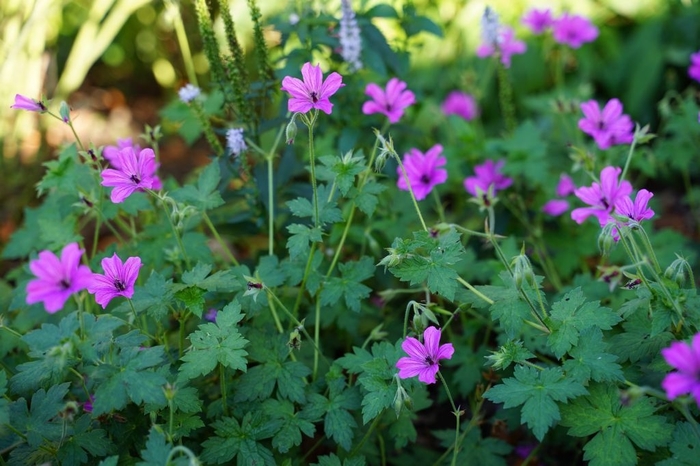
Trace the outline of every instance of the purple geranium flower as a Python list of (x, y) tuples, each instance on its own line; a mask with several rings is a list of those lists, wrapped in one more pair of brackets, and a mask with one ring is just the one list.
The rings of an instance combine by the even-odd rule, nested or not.
[(556, 188), (556, 195), (562, 197), (567, 196), (571, 194), (575, 191), (576, 187), (571, 177), (566, 174), (560, 174), (560, 180)]
[(119, 158), (119, 153), (124, 149), (131, 148), (137, 153), (141, 151), (141, 147), (137, 144), (134, 144), (132, 138), (128, 137), (123, 139), (117, 139), (117, 145), (109, 145), (104, 147), (102, 154), (109, 163), (111, 167), (118, 170), (122, 168)]
[(598, 102), (594, 100), (583, 102), (580, 107), (585, 117), (579, 120), (578, 125), (581, 130), (593, 137), (596, 143), (601, 150), (607, 149), (613, 145), (632, 143), (634, 136), (633, 130), (634, 125), (631, 119), (628, 115), (623, 114), (623, 107), (618, 99), (610, 99), (601, 112)]
[(567, 200), (559, 199), (552, 199), (543, 205), (541, 210), (546, 214), (552, 216), (560, 216), (569, 209), (569, 203)]
[(548, 9), (530, 9), (523, 17), (521, 21), (525, 25), (535, 34), (541, 34), (547, 30), (551, 26), (553, 21), (551, 11)]
[(436, 382), (436, 375), (439, 370), (439, 360), (444, 359), (450, 359), (454, 353), (454, 349), (451, 343), (440, 345), (441, 331), (433, 326), (429, 326), (425, 331), (423, 337), (424, 343), (421, 343), (418, 339), (411, 337), (406, 338), (402, 344), (402, 349), (409, 355), (399, 359), (395, 366), (399, 369), (399, 377), (403, 379), (413, 377), (417, 375), (420, 381), (428, 384), (432, 384)]
[[(436, 144), (424, 154), (417, 149), (413, 148), (408, 154), (404, 154), (402, 161), (412, 189), (417, 200), (421, 200), (425, 198), (437, 184), (444, 183), (447, 179), (447, 171), (440, 167), (447, 164), (447, 159), (441, 155), (443, 148), (441, 144)], [(406, 179), (400, 166), (397, 169), (398, 178), (397, 183), (398, 188), (402, 190), (409, 190)]]
[(467, 192), (476, 197), (480, 196), (479, 189), (482, 194), (487, 192), (490, 186), (493, 186), (493, 196), (499, 191), (512, 185), (513, 180), (503, 175), (500, 171), (505, 163), (503, 160), (496, 162), (487, 159), (483, 164), (474, 166), (475, 177), (467, 177), (464, 181), (464, 186)]
[(634, 203), (629, 196), (620, 197), (616, 202), (615, 207), (616, 214), (627, 217), (632, 221), (639, 223), (643, 220), (647, 220), (652, 218), (655, 212), (646, 206), (653, 195), (654, 194), (645, 189), (641, 189), (637, 194)]
[(38, 112), (43, 112), (47, 111), (46, 106), (41, 102), (31, 98), (18, 94), (16, 94), (14, 104), (9, 108)]
[(500, 53), (500, 59), (503, 65), (507, 68), (509, 68), (511, 64), (511, 56), (515, 54), (523, 54), (526, 50), (526, 46), (524, 42), (515, 39), (514, 31), (508, 27), (500, 27), (498, 34), (497, 46), (487, 43), (481, 44), (477, 49), (476, 53), (478, 57), (483, 58), (494, 55), (498, 52)]
[(131, 147), (126, 147), (118, 152), (117, 160), (120, 167), (119, 169), (113, 169), (109, 168), (102, 171), (102, 186), (113, 187), (110, 197), (113, 203), (121, 203), (135, 191), (146, 189), (159, 189), (160, 181), (156, 176), (156, 172), (158, 165), (155, 161), (155, 155), (152, 149), (147, 148), (137, 152)]
[(87, 287), (91, 276), (89, 267), (79, 264), (84, 250), (80, 249), (77, 243), (70, 243), (63, 248), (60, 259), (51, 251), (45, 250), (40, 252), (37, 259), (30, 262), (29, 267), (32, 272), (37, 278), (28, 282), (26, 300), (28, 304), (43, 302), (47, 312), (54, 313), (62, 309), (67, 299), (73, 294)]
[(459, 91), (452, 91), (447, 96), (442, 104), (441, 109), (445, 115), (457, 115), (468, 121), (472, 120), (478, 116), (478, 107), (475, 99), (472, 95)]
[(293, 112), (306, 113), (313, 108), (319, 109), (327, 114), (331, 114), (333, 105), (328, 99), (343, 85), (341, 75), (336, 72), (331, 73), (324, 82), (323, 79), (323, 73), (318, 65), (314, 66), (307, 62), (302, 67), (302, 71), (303, 81), (293, 77), (288, 76), (283, 79), (281, 90), (289, 93), (291, 97), (288, 102), (288, 111)]
[(691, 54), (690, 58), (691, 62), (688, 71), (689, 76), (693, 79), (700, 82), (700, 50), (698, 52)]
[(567, 45), (573, 48), (580, 48), (584, 43), (591, 42), (597, 38), (599, 33), (597, 27), (592, 24), (588, 19), (578, 15), (572, 15), (565, 13), (560, 17), (553, 20), (552, 23), (553, 36), (556, 42)]
[(613, 220), (611, 216), (619, 199), (629, 195), (632, 191), (632, 186), (627, 180), (617, 181), (622, 170), (618, 167), (608, 166), (601, 171), (600, 178), (600, 183), (595, 182), (589, 187), (580, 187), (573, 192), (577, 197), (590, 206), (581, 208), (574, 209), (571, 214), (571, 218), (575, 221), (580, 224), (590, 216), (595, 216), (599, 221), (601, 227), (606, 225), (609, 221)]
[(691, 394), (695, 399), (696, 403), (700, 406), (700, 332), (693, 337), (691, 346), (684, 342), (673, 342), (670, 347), (661, 350), (662, 355), (668, 364), (677, 370), (666, 375), (661, 384), (666, 393), (668, 398), (672, 400), (683, 394)]
[(415, 103), (415, 96), (413, 92), (407, 89), (407, 84), (397, 78), (393, 78), (387, 83), (386, 92), (376, 84), (371, 83), (366, 86), (365, 94), (370, 96), (373, 100), (368, 101), (363, 104), (362, 109), (363, 114), (367, 115), (375, 113), (383, 113), (388, 117), (390, 123), (397, 123), (403, 115), (405, 108)]
[(88, 289), (90, 293), (95, 295), (96, 302), (105, 308), (113, 298), (120, 296), (131, 298), (134, 292), (134, 285), (138, 276), (139, 270), (142, 265), (140, 257), (129, 257), (124, 264), (116, 253), (110, 258), (106, 258), (102, 259), (101, 264), (105, 274), (92, 274)]

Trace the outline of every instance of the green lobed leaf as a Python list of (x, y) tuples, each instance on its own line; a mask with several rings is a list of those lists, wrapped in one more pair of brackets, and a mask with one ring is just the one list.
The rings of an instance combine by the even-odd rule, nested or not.
[(203, 442), (204, 449), (201, 456), (202, 461), (209, 464), (226, 464), (239, 454), (238, 464), (250, 464), (276, 466), (272, 452), (258, 441), (272, 437), (280, 427), (281, 423), (276, 421), (271, 424), (261, 410), (254, 413), (247, 413), (240, 423), (234, 418), (226, 417), (213, 423), (216, 436), (210, 438)]
[(593, 327), (606, 330), (610, 329), (622, 319), (609, 308), (599, 306), (599, 301), (587, 302), (582, 290), (579, 287), (567, 293), (561, 300), (553, 303), (548, 322), (551, 332), (548, 338), (548, 343), (555, 355), (560, 358), (575, 345), (579, 342), (579, 335), (583, 330)]
[(576, 380), (565, 378), (563, 371), (559, 368), (546, 368), (540, 371), (530, 366), (516, 365), (513, 377), (504, 379), (502, 384), (494, 386), (485, 393), (484, 397), (496, 403), (504, 403), (504, 408), (510, 408), (522, 405), (521, 412), (522, 422), (527, 424), (533, 431), (536, 438), (541, 441), (548, 429), (560, 420), (560, 409), (555, 401), (563, 402), (587, 393), (583, 385)]
[(370, 257), (364, 256), (358, 261), (352, 261), (340, 264), (338, 267), (342, 277), (329, 277), (326, 281), (320, 295), (322, 305), (333, 305), (343, 296), (346, 306), (355, 312), (360, 312), (360, 304), (362, 300), (368, 298), (371, 291), (371, 288), (359, 283), (373, 276), (375, 268), (373, 261)]
[(292, 224), (286, 227), (291, 234), (287, 241), (287, 246), (290, 255), (290, 259), (294, 259), (298, 257), (306, 257), (310, 251), (310, 243), (321, 242), (322, 238), (321, 229), (314, 227), (309, 227), (305, 225), (297, 224)]
[(143, 461), (136, 463), (136, 466), (168, 466), (166, 461), (170, 452), (173, 447), (171, 443), (167, 442), (165, 435), (160, 428), (154, 426), (150, 429), (147, 442), (144, 450), (141, 450), (141, 457)]
[(243, 317), (240, 304), (234, 300), (217, 313), (216, 323), (206, 323), (199, 326), (189, 337), (191, 344), (186, 353), (181, 359), (184, 363), (179, 367), (179, 377), (189, 379), (208, 374), (214, 370), (218, 364), (231, 369), (245, 372), (247, 367), (246, 357), (248, 353), (243, 348), (248, 344), (248, 340), (243, 337), (238, 330), (237, 325)]
[(607, 353), (608, 344), (603, 341), (603, 335), (600, 329), (592, 327), (581, 332), (578, 344), (569, 351), (570, 359), (566, 360), (562, 366), (566, 373), (583, 384), (587, 384), (590, 379), (599, 382), (607, 381), (612, 382), (616, 381), (620, 382), (624, 381), (624, 375), (621, 366), (616, 363), (618, 357), (614, 355)]
[(669, 447), (673, 456), (656, 464), (656, 466), (692, 466), (696, 465), (698, 458), (698, 437), (693, 425), (687, 422), (676, 424), (673, 434), (673, 439)]
[(202, 211), (210, 210), (225, 204), (219, 192), (218, 187), (221, 180), (218, 160), (214, 160), (202, 170), (197, 181), (196, 187), (190, 184), (184, 186), (172, 192), (170, 196), (177, 201), (186, 204), (191, 205)]
[(378, 195), (387, 189), (384, 185), (371, 181), (367, 181), (358, 192), (354, 187), (350, 192), (350, 195), (359, 209), (368, 216), (372, 216), (379, 202)]
[[(673, 428), (664, 416), (654, 414), (657, 409), (655, 401), (648, 397), (638, 398), (627, 405), (623, 405), (617, 388), (611, 385), (595, 384), (590, 387), (588, 395), (574, 400), (568, 404), (561, 407), (562, 419), (560, 424), (569, 428), (569, 435), (583, 437), (597, 433), (584, 449), (586, 453), (584, 458), (594, 465), (635, 465), (637, 456), (633, 444), (644, 450), (653, 451), (658, 447), (667, 445), (671, 438)], [(609, 449), (611, 445), (616, 445), (614, 453)]]
[(282, 421), (281, 427), (272, 440), (272, 446), (281, 453), (286, 453), (292, 448), (301, 444), (302, 438), (302, 432), (306, 437), (313, 438), (315, 431), (315, 426), (307, 417), (303, 411), (299, 412), (295, 412), (295, 407), (292, 402), (285, 400), (278, 400), (273, 398), (266, 400), (263, 404), (263, 409), (269, 418), (278, 419)]

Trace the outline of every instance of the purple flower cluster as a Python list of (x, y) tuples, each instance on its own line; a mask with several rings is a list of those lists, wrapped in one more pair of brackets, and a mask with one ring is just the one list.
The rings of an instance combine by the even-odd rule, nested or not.
[(599, 33), (598, 29), (588, 19), (581, 16), (565, 13), (559, 17), (555, 18), (549, 9), (530, 9), (523, 17), (521, 21), (525, 25), (535, 34), (542, 34), (551, 28), (553, 37), (556, 42), (575, 48), (579, 48), (585, 43), (592, 42), (598, 37)]
[(71, 295), (85, 289), (90, 293), (95, 295), (96, 302), (105, 308), (114, 297), (121, 296), (132, 298), (134, 291), (134, 287), (142, 260), (138, 257), (129, 257), (125, 263), (115, 254), (110, 258), (102, 259), (102, 265), (106, 275), (92, 273), (89, 267), (80, 263), (84, 250), (80, 249), (77, 243), (71, 243), (62, 248), (60, 260), (53, 252), (46, 250), (40, 252), (37, 259), (31, 261), (29, 265), (31, 272), (37, 277), (28, 283), (26, 301), (29, 305), (43, 301), (46, 312), (53, 313), (61, 310)]
[(492, 188), (494, 197), (497, 191), (505, 189), (512, 185), (513, 181), (512, 179), (503, 175), (500, 171), (506, 162), (502, 160), (497, 162), (490, 160), (486, 160), (483, 164), (474, 166), (475, 176), (467, 177), (464, 181), (464, 187), (472, 196), (479, 197), (486, 193)]

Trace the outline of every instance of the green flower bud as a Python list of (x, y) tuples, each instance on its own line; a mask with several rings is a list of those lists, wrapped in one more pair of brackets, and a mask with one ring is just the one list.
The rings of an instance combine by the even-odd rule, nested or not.
[(612, 248), (616, 243), (616, 238), (619, 234), (618, 226), (614, 223), (609, 223), (604, 226), (599, 235), (598, 240), (598, 247), (601, 255), (608, 255)]
[(679, 287), (683, 288), (689, 278), (694, 280), (691, 266), (686, 259), (676, 254), (677, 258), (667, 268), (664, 273), (664, 276), (668, 279), (674, 281)]
[(524, 280), (536, 287), (535, 277), (530, 260), (524, 253), (524, 244), (520, 255), (513, 257), (511, 265), (515, 282), (517, 287), (521, 289)]
[(294, 113), (291, 118), (286, 128), (286, 143), (289, 145), (293, 144), (296, 136), (297, 130), (297, 126), (295, 120), (298, 114), (299, 113)]
[(64, 123), (69, 123), (70, 121), (70, 109), (68, 105), (65, 101), (62, 101), (59, 108), (59, 114), (61, 118)]

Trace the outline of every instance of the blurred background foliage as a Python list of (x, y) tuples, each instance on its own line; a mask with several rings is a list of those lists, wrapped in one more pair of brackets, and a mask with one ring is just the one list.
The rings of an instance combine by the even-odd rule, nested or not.
[[(115, 143), (116, 139), (140, 134), (145, 124), (161, 124), (160, 109), (172, 100), (178, 88), (190, 81), (180, 48), (186, 38), (199, 86), (208, 89), (209, 66), (203, 53), (193, 5), (190, 0), (3, 0), (0, 4), (0, 218), (0, 248), (21, 221), (22, 207), (37, 203), (34, 186), (43, 172), (41, 163), (54, 157), (58, 146), (72, 140), (67, 127), (49, 118), (9, 108), (16, 93), (36, 98), (44, 95), (56, 105), (66, 99), (72, 107), (77, 131), (83, 140), (97, 146)], [(567, 88), (576, 96), (585, 95), (603, 100), (618, 96), (634, 120), (671, 133), (682, 129), (660, 128), (663, 118), (677, 111), (692, 112), (697, 107), (680, 105), (681, 95), (691, 84), (686, 72), (690, 54), (700, 48), (700, 8), (695, 0), (568, 0), (548, 1), (524, 0), (415, 0), (390, 2), (400, 17), (373, 17), (372, 24), (382, 32), (402, 61), (386, 74), (404, 71), (423, 106), (414, 119), (417, 129), (431, 125), (432, 111), (448, 91), (457, 87), (478, 95), (484, 128), (495, 136), (501, 123), (491, 60), (478, 60), (474, 53), (480, 34), (479, 20), (486, 4), (500, 13), (502, 22), (515, 27), (518, 35), (529, 43), (526, 55), (515, 57), (511, 71), (520, 112), (551, 106), (555, 96), (551, 76), (546, 72), (547, 43), (529, 34), (519, 21), (529, 7), (549, 7), (556, 14), (567, 11), (591, 17), (601, 30), (600, 39), (571, 55), (560, 57), (567, 64)], [(266, 27), (265, 37), (281, 76), (309, 56), (287, 57), (299, 45), (289, 33), (299, 13), (339, 19), (340, 0), (290, 1), (258, 0)], [(162, 148), (163, 171), (181, 179), (209, 155), (205, 143), (191, 146), (173, 131), (167, 132)], [(244, 50), (252, 49), (252, 26), (245, 0), (231, 0), (229, 4)], [(329, 27), (327, 22), (301, 21), (317, 38), (337, 34), (337, 23)], [(376, 0), (353, 1), (358, 16), (382, 2)], [(402, 24), (404, 20), (417, 18), (406, 9), (414, 9), (429, 20), (421, 25)], [(223, 44), (223, 23), (214, 10), (216, 30)], [(411, 27), (430, 31), (410, 35)], [(367, 82), (378, 77), (365, 70)], [(692, 161), (687, 154), (679, 164)], [(314, 61), (324, 61), (324, 57), (314, 55)]]

